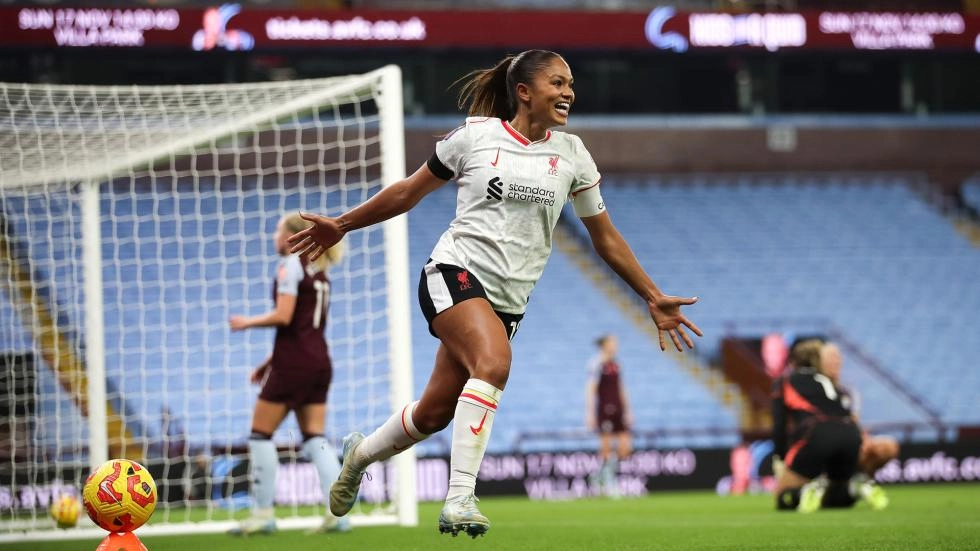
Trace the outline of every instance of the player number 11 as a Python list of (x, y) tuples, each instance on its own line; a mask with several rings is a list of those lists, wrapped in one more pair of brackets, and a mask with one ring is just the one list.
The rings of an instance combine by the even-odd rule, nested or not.
[(313, 282), (313, 286), (316, 293), (316, 303), (313, 315), (313, 326), (315, 329), (319, 329), (321, 324), (321, 320), (323, 316), (323, 311), (327, 301), (327, 297), (329, 290), (329, 283), (325, 281), (317, 281), (319, 280)]

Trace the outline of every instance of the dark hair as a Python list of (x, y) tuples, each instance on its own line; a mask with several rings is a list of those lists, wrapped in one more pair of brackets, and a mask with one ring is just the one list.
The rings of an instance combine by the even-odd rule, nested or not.
[(597, 338), (594, 342), (595, 345), (600, 348), (614, 335), (611, 334), (603, 334)]
[(562, 58), (559, 54), (552, 51), (535, 49), (525, 51), (516, 55), (509, 55), (490, 68), (472, 71), (454, 82), (453, 86), (463, 83), (459, 94), (458, 105), (460, 109), (467, 108), (468, 116), (480, 116), (495, 117), (505, 120), (511, 119), (517, 111), (516, 85), (520, 83), (530, 83), (536, 73), (544, 69), (553, 58)]

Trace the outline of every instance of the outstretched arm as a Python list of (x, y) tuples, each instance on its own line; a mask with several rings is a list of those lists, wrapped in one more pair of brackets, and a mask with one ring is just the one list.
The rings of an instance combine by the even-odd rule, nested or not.
[(414, 174), (382, 190), (360, 205), (336, 218), (306, 213), (300, 213), (303, 218), (314, 224), (309, 227), (286, 238), (291, 245), (290, 252), (303, 254), (314, 260), (329, 248), (341, 240), (347, 232), (379, 223), (406, 212), (416, 205), (425, 196), (448, 181), (433, 174), (425, 163)]
[(694, 304), (699, 299), (664, 295), (642, 268), (628, 244), (613, 224), (607, 212), (581, 219), (588, 231), (594, 248), (600, 257), (638, 294), (646, 301), (651, 315), (658, 329), (660, 346), (663, 351), (667, 348), (664, 333), (668, 334), (678, 351), (683, 351), (680, 342), (682, 339), (689, 348), (693, 348), (693, 342), (682, 326), (686, 326), (698, 336), (702, 336), (701, 330), (681, 313), (680, 306)]

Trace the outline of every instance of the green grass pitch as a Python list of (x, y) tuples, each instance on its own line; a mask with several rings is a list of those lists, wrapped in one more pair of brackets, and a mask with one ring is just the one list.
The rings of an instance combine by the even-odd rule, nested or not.
[[(440, 504), (428, 503), (420, 505), (420, 526), (415, 528), (383, 527), (360, 528), (346, 534), (309, 535), (295, 531), (241, 539), (219, 534), (212, 535), (143, 537), (149, 551), (234, 550), (249, 551), (254, 550), (287, 551), (348, 549), (361, 551), (386, 550), (398, 551), (449, 549), (523, 550), (760, 549), (895, 550), (980, 549), (980, 484), (888, 487), (891, 506), (885, 511), (873, 512), (861, 503), (853, 510), (821, 511), (811, 515), (775, 512), (769, 496), (719, 497), (706, 492), (658, 493), (642, 499), (537, 502), (514, 498), (487, 498), (480, 501), (481, 510), (491, 519), (492, 527), (487, 536), (473, 540), (463, 535), (454, 538), (437, 533), (436, 523)], [(94, 550), (98, 541), (38, 542), (7, 545), (4, 549), (41, 551)]]

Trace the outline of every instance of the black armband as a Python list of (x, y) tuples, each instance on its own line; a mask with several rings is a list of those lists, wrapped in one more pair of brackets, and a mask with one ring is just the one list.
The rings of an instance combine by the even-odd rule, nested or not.
[(454, 176), (454, 172), (443, 164), (439, 159), (436, 153), (434, 153), (427, 162), (427, 166), (432, 173), (439, 178), (445, 180), (451, 180)]

